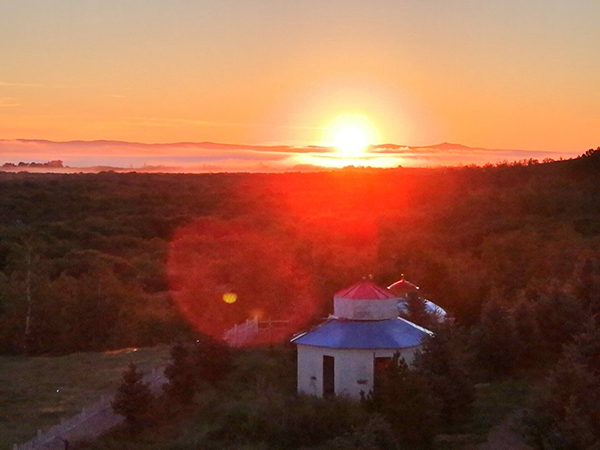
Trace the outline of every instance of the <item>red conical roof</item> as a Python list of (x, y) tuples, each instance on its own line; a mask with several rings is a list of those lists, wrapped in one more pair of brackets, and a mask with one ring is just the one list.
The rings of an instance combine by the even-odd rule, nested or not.
[(386, 289), (378, 286), (370, 281), (364, 280), (347, 288), (341, 290), (333, 296), (346, 299), (367, 300), (380, 300), (385, 299), (398, 298)]

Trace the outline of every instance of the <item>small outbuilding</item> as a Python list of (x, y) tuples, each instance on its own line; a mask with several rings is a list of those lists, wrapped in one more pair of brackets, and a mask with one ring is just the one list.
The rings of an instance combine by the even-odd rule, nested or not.
[(361, 392), (365, 394), (372, 390), (376, 379), (397, 351), (410, 364), (413, 360), (415, 351), (421, 347), (423, 338), (432, 332), (398, 316), (399, 298), (387, 289), (378, 286), (370, 281), (365, 280), (334, 294), (334, 314), (322, 324), (307, 332), (301, 333), (290, 341), (298, 346), (298, 392), (318, 396), (341, 395), (360, 399)]

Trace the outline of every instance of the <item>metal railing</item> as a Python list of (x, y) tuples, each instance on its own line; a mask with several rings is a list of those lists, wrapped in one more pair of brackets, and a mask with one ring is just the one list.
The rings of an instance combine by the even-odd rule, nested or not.
[(239, 325), (237, 324), (233, 327), (225, 332), (223, 339), (231, 346), (238, 346), (243, 345), (253, 339), (258, 335), (259, 327), (259, 322), (257, 318), (247, 319), (244, 323)]
[(260, 320), (256, 317), (251, 319), (247, 319), (244, 323), (235, 325), (224, 333), (223, 338), (230, 346), (241, 346), (249, 343), (253, 340), (260, 334), (268, 334), (273, 333), (285, 327), (290, 322), (287, 320)]

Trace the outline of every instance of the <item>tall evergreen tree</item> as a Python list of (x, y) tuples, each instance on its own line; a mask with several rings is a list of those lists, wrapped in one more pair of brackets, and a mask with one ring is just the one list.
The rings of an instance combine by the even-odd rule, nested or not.
[(164, 387), (165, 392), (170, 399), (182, 404), (188, 404), (192, 403), (196, 384), (196, 380), (189, 350), (182, 344), (178, 343), (171, 349), (171, 360), (169, 364), (165, 369), (165, 375), (169, 381)]
[(128, 427), (133, 430), (138, 430), (148, 423), (150, 410), (153, 400), (153, 396), (147, 384), (142, 382), (142, 374), (137, 371), (136, 365), (133, 362), (129, 364), (127, 371), (123, 372), (122, 381), (117, 390), (112, 404), (112, 408), (115, 413), (123, 416)]
[(521, 366), (527, 366), (532, 364), (538, 360), (539, 351), (542, 347), (543, 343), (539, 326), (537, 320), (536, 311), (532, 303), (521, 293), (517, 303), (512, 311), (517, 341), (517, 350), (518, 364)]
[(515, 330), (513, 321), (508, 311), (500, 302), (497, 293), (493, 292), (491, 298), (483, 307), (480, 323), (476, 329), (474, 335), (473, 343), (475, 352), (475, 356), (479, 366), (487, 376), (501, 376), (511, 372), (515, 365), (517, 356), (517, 343)]
[(583, 300), (578, 297), (561, 286), (551, 286), (550, 288), (540, 293), (536, 302), (536, 313), (541, 332), (545, 343), (547, 343), (549, 350), (560, 350), (562, 345), (571, 342), (574, 336), (580, 333), (583, 327), (590, 316), (591, 312)]
[(407, 294), (406, 303), (407, 307), (407, 311), (404, 317), (408, 320), (414, 323), (424, 327), (430, 327), (431, 323), (434, 319), (427, 311), (426, 307), (425, 300), (418, 295), (418, 292), (411, 292)]
[(464, 350), (455, 335), (457, 332), (451, 325), (447, 324), (439, 327), (434, 335), (426, 338), (422, 350), (416, 354), (414, 364), (416, 374), (426, 380), (432, 392), (441, 403), (441, 418), (448, 424), (452, 424), (463, 418), (469, 413), (475, 398), (475, 388), (470, 377)]

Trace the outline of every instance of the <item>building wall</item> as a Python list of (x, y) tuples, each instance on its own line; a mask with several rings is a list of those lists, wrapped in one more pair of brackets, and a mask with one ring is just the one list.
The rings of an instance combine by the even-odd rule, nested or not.
[(379, 357), (391, 357), (398, 351), (410, 366), (414, 358), (414, 352), (422, 346), (413, 347), (397, 350), (392, 349), (374, 350), (342, 349), (332, 349), (312, 346), (298, 345), (298, 365), (297, 370), (298, 378), (297, 382), (298, 392), (321, 397), (323, 393), (323, 356), (333, 356), (335, 360), (335, 391), (337, 395), (346, 396), (358, 399), (362, 390), (365, 394), (373, 389), (374, 369), (374, 358)]
[(355, 320), (380, 320), (396, 318), (398, 315), (398, 298), (374, 300), (366, 300), (346, 299), (339, 297), (334, 297), (334, 315), (341, 318), (345, 318)]

